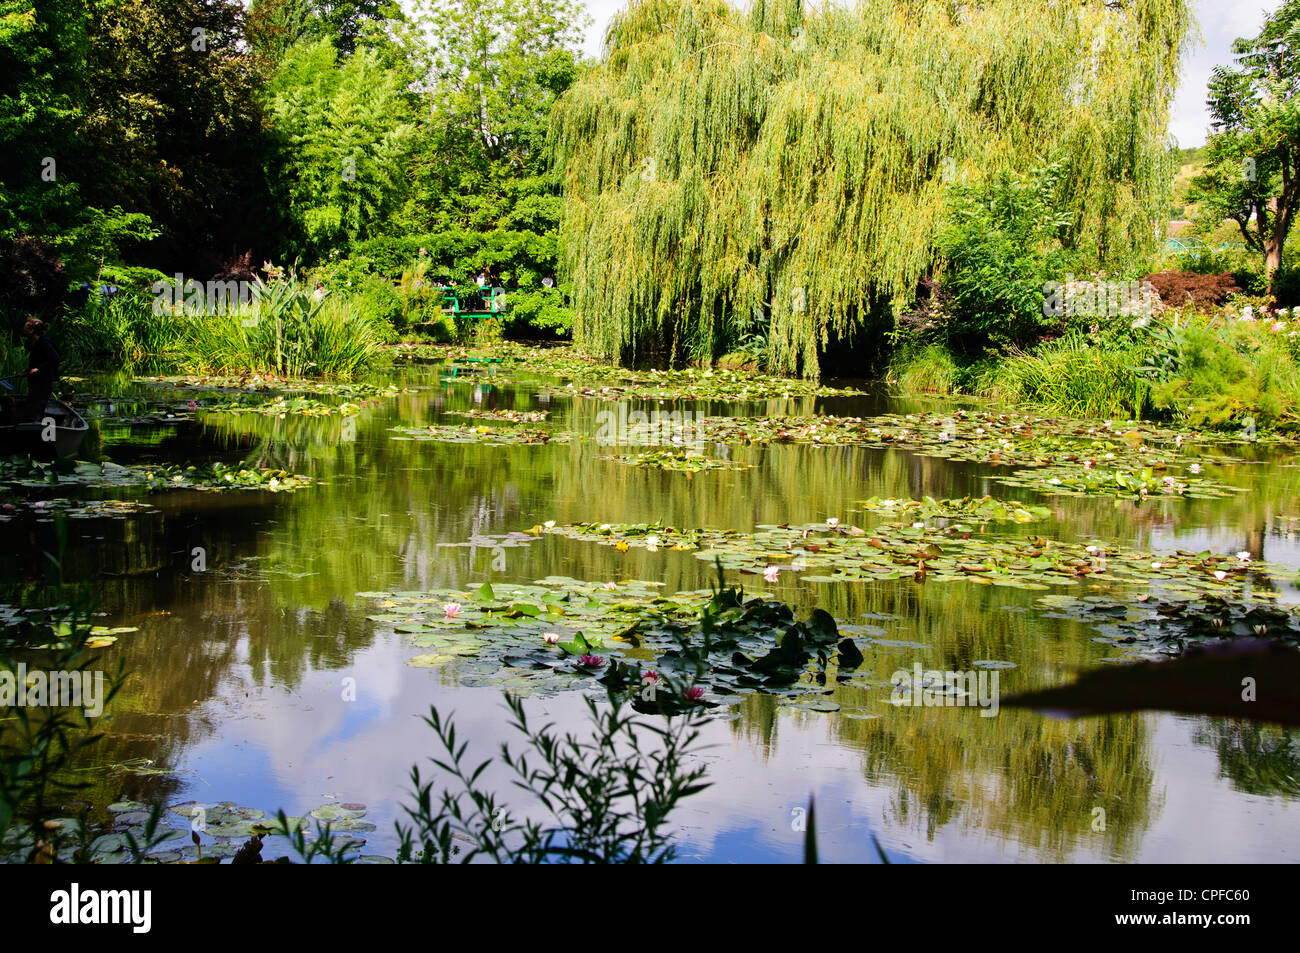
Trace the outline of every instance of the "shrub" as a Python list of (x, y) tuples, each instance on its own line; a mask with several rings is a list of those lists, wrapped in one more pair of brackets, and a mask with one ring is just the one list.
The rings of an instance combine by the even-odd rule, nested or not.
[(1070, 333), (1054, 341), (1043, 344), (1031, 352), (1013, 352), (983, 379), (981, 388), (984, 395), (1007, 401), (1036, 405), (1048, 412), (1068, 416), (1097, 418), (1138, 417), (1149, 403), (1150, 385), (1137, 370), (1146, 353), (1140, 347), (1118, 350), (1098, 348), (1081, 335)]
[(1156, 388), (1153, 399), (1156, 406), (1176, 414), (1192, 426), (1213, 429), (1234, 429), (1252, 424), (1259, 428), (1294, 430), (1300, 425), (1300, 371), (1289, 351), (1290, 340), (1285, 333), (1271, 331), (1266, 323), (1233, 321), (1223, 326), (1216, 322), (1190, 325), (1178, 332), (1179, 363), (1170, 380)]
[(945, 331), (949, 345), (966, 353), (988, 345), (999, 348), (1029, 344), (1057, 322), (1043, 315), (1045, 283), (1066, 271), (1069, 262), (1056, 237), (1068, 223), (1059, 207), (1061, 168), (1053, 166), (1017, 178), (1004, 173), (975, 186), (953, 185), (949, 209), (937, 236), (939, 250), (948, 267), (942, 283), (950, 296), (953, 313)]
[(547, 337), (567, 335), (573, 330), (574, 314), (564, 303), (561, 293), (555, 289), (540, 289), (528, 291), (507, 292), (507, 332), (512, 336), (542, 336)]
[(923, 347), (906, 349), (897, 353), (890, 363), (886, 378), (905, 394), (923, 394), (952, 395), (958, 391), (961, 373), (951, 354), (939, 344), (931, 344)]
[(1151, 283), (1166, 306), (1174, 308), (1191, 307), (1216, 307), (1226, 303), (1231, 296), (1244, 290), (1232, 273), (1204, 274), (1185, 271), (1167, 271), (1146, 276), (1143, 280)]

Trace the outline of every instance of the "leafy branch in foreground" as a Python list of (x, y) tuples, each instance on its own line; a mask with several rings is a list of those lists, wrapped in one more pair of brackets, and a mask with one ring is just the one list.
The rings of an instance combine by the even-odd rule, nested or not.
[(454, 724), (433, 707), (425, 721), (438, 735), (444, 754), (431, 760), (460, 786), (434, 792), (433, 782), (424, 780), (417, 764), (410, 773), (417, 803), (406, 810), (412, 823), (396, 825), (400, 841), (399, 860), (432, 863), (468, 862), (480, 858), (513, 863), (665, 863), (676, 854), (666, 823), (682, 800), (707, 788), (705, 767), (687, 763), (695, 748), (705, 707), (697, 705), (672, 705), (680, 714), (666, 716), (662, 724), (639, 721), (630, 701), (649, 691), (689, 700), (691, 692), (662, 678), (637, 694), (608, 687), (608, 708), (589, 698), (585, 699), (592, 731), (588, 736), (558, 732), (552, 722), (535, 729), (529, 722), (522, 700), (506, 695), (512, 726), (524, 739), (529, 753), (513, 754), (508, 743), (502, 743), (501, 759), (514, 775), (514, 785), (529, 794), (550, 818), (515, 821), (500, 799), (477, 785), (491, 760), (470, 767), (466, 759), (468, 742), (458, 741)]
[[(66, 794), (85, 788), (86, 783), (70, 779), (67, 770), (81, 751), (101, 738), (93, 732), (96, 720), (123, 684), (123, 668), (107, 674), (93, 669), (97, 657), (91, 649), (93, 601), (80, 591), (72, 591), (66, 600), (60, 558), (46, 553), (47, 590), (54, 602), (42, 611), (22, 613), (28, 620), (11, 630), (0, 631), (0, 702), (6, 710), (0, 725), (0, 841), (16, 847), (30, 862), (52, 863), (88, 855), (89, 835), (84, 815), (73, 824), (55, 822), (56, 807)], [(50, 633), (39, 651), (27, 649), (37, 631)], [(66, 527), (59, 523), (60, 553), (64, 546)], [(95, 686), (93, 697), (82, 693), (89, 686)]]

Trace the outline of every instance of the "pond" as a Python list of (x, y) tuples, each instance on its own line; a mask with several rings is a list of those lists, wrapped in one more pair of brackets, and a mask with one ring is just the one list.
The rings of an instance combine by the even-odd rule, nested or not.
[[(159, 388), (112, 379), (79, 382), (83, 405), (104, 418), (86, 451), (121, 465), (219, 463), (280, 470), (312, 479), (288, 493), (118, 486), (20, 487), (24, 500), (115, 499), (147, 505), (63, 519), (28, 507), (0, 524), (7, 553), (3, 579), (37, 581), (40, 551), (57, 551), (59, 526), (66, 531), (65, 578), (89, 584), (105, 626), (127, 629), (101, 651), (107, 668), (121, 661), (131, 673), (106, 722), (107, 736), (82, 762), (89, 802), (226, 802), (299, 816), (324, 805), (365, 804), (367, 854), (392, 856), (411, 766), (436, 752), (422, 717), (432, 704), (449, 713), (480, 758), (512, 739), (500, 690), (469, 658), (407, 664), (431, 653), (364, 594), (506, 586), (559, 576), (597, 584), (653, 581), (667, 593), (708, 589), (718, 570), (686, 548), (607, 545), (554, 529), (581, 523), (703, 527), (747, 533), (774, 524), (872, 525), (867, 499), (993, 497), (1051, 511), (1032, 522), (989, 523), (987, 532), (1158, 551), (1245, 552), (1278, 568), (1269, 580), (1282, 604), (1298, 601), (1300, 473), (1284, 449), (1234, 448), (1235, 463), (1205, 457), (1201, 478), (1248, 492), (1169, 498), (1052, 495), (999, 481), (1008, 468), (889, 447), (805, 443), (707, 445), (718, 468), (681, 470), (627, 465), (596, 437), (613, 411), (689, 409), (711, 417), (956, 413), (936, 403), (839, 394), (729, 403), (585, 398), (545, 377), (479, 365), (412, 363), (393, 366), (379, 382), (398, 391), (356, 395), (357, 414), (205, 413), (214, 395), (187, 392), (159, 403)], [(683, 862), (799, 862), (801, 811), (815, 794), (822, 861), (874, 861), (873, 835), (894, 862), (1278, 862), (1300, 857), (1300, 750), (1291, 731), (1222, 719), (1151, 713), (1064, 720), (1025, 710), (890, 705), (890, 673), (923, 669), (996, 671), (1002, 694), (1058, 684), (1131, 650), (1079, 613), (1056, 611), (1043, 597), (1065, 589), (920, 580), (912, 574), (832, 582), (810, 570), (727, 574), (728, 582), (834, 616), (857, 641), (869, 679), (833, 684), (823, 711), (779, 694), (745, 694), (718, 708), (703, 733), (711, 786), (675, 815)], [(567, 728), (585, 726), (581, 690), (535, 692), (528, 709)], [(530, 442), (418, 438), (481, 426), (573, 435)], [(1082, 579), (1069, 594), (1101, 594), (1121, 605), (1143, 594), (1144, 583)]]

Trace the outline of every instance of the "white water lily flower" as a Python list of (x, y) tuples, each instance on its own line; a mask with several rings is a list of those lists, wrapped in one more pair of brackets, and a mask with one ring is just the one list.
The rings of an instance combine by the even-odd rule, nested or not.
[(924, 528), (925, 524), (924, 522), (919, 521), (912, 523), (912, 527), (917, 529)]
[(658, 537), (654, 536), (650, 536), (645, 538), (645, 545), (647, 549), (652, 552), (657, 551), (660, 541)]
[(552, 632), (543, 633), (543, 639), (546, 644), (557, 644), (559, 639), (559, 634)]
[(1194, 463), (1189, 466), (1189, 471), (1194, 474), (1200, 473), (1202, 468), (1200, 464)]
[(1163, 568), (1163, 564), (1157, 561), (1151, 563), (1151, 568), (1155, 570), (1159, 570)]
[(772, 583), (777, 581), (779, 573), (779, 568), (776, 566), (770, 565), (763, 571), (763, 577), (766, 582)]
[(837, 518), (832, 517), (827, 519), (826, 522), (827, 526), (832, 529), (838, 527), (840, 520)]
[(1249, 562), (1251, 558), (1251, 554), (1247, 551), (1241, 551), (1236, 554), (1238, 559), (1243, 562)]
[(546, 520), (543, 525), (547, 529), (554, 528), (556, 524), (556, 520)]
[(1214, 573), (1214, 577), (1218, 580), (1223, 580), (1227, 578), (1227, 572), (1220, 570), (1216, 570)]

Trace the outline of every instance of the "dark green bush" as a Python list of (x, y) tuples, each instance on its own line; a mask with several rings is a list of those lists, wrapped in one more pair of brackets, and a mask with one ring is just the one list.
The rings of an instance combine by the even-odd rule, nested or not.
[(1059, 167), (1048, 167), (1020, 177), (1002, 173), (976, 185), (955, 184), (951, 187), (950, 204), (936, 239), (947, 268), (941, 283), (951, 300), (951, 313), (941, 331), (953, 350), (971, 355), (986, 347), (1002, 348), (1027, 345), (1058, 325), (1061, 319), (1043, 314), (1047, 282), (1061, 279), (1071, 263), (1056, 237), (1068, 224), (1058, 199), (1062, 173)]

